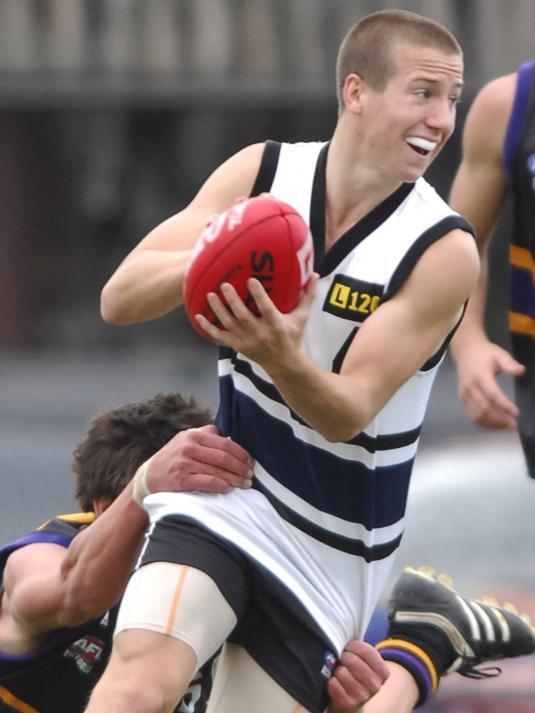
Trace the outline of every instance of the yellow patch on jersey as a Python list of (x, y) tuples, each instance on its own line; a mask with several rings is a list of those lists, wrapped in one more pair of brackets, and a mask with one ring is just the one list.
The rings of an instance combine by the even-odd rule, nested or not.
[(333, 279), (323, 307), (324, 311), (351, 321), (362, 322), (378, 308), (383, 293), (383, 286), (338, 274)]

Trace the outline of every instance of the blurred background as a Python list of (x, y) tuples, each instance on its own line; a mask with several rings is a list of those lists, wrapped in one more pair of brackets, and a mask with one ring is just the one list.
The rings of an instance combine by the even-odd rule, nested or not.
[[(215, 351), (190, 328), (181, 312), (151, 323), (125, 327), (104, 325), (99, 314), (99, 290), (124, 256), (154, 224), (184, 207), (213, 167), (244, 145), (267, 139), (290, 140), (328, 139), (336, 121), (334, 70), (337, 47), (347, 28), (368, 12), (393, 7), (415, 11), (442, 22), (458, 37), (465, 50), (467, 84), (456, 133), (427, 176), (446, 198), (460, 152), (460, 137), (465, 114), (477, 90), (489, 79), (512, 71), (534, 55), (535, 3), (531, 0), (413, 0), (390, 2), (355, 0), (0, 0), (0, 313), (0, 543), (21, 534), (51, 514), (74, 509), (69, 471), (70, 452), (97, 410), (174, 389), (216, 407)], [(470, 424), (457, 399), (454, 374), (448, 358), (433, 393), (410, 496), (406, 535), (393, 578), (405, 564), (432, 564), (451, 574), (462, 589), (473, 596), (485, 587), (516, 601), (534, 614), (535, 573), (530, 555), (534, 533), (535, 484), (527, 478), (515, 433), (484, 433)], [(438, 698), (424, 710), (457, 713), (534, 713), (533, 659), (513, 664), (497, 682), (446, 681)], [(507, 214), (492, 247), (488, 323), (493, 338), (505, 345)]]

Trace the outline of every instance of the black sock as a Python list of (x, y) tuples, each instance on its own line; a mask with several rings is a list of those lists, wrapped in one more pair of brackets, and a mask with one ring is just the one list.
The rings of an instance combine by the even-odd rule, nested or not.
[(437, 628), (427, 624), (417, 625), (406, 625), (390, 622), (389, 637), (376, 645), (384, 659), (402, 666), (412, 675), (419, 690), (419, 696), (416, 707), (423, 705), (429, 696), (436, 692), (441, 675), (451, 666), (455, 659), (455, 651), (446, 636)]

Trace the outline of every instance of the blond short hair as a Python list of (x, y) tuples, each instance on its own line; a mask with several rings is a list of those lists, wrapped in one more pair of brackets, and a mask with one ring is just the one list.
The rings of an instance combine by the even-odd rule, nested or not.
[(382, 91), (397, 69), (391, 51), (395, 43), (401, 41), (418, 46), (432, 47), (449, 54), (463, 55), (462, 48), (452, 33), (439, 23), (414, 13), (400, 10), (386, 10), (369, 14), (356, 23), (347, 33), (341, 43), (336, 62), (336, 78), (339, 112), (344, 111), (343, 88), (347, 76), (354, 73), (360, 76), (376, 91)]

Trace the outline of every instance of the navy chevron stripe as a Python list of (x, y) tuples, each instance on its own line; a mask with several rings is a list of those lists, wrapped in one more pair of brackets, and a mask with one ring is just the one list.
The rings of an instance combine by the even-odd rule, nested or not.
[[(220, 432), (243, 444), (264, 469), (283, 483), (285, 487), (319, 510), (353, 523), (359, 523), (370, 529), (392, 525), (403, 517), (413, 460), (391, 466), (377, 468), (371, 472), (364, 464), (338, 457), (330, 452), (308, 444), (296, 438), (288, 424), (269, 415), (252, 399), (234, 388), (231, 376), (220, 378), (220, 395), (221, 403), (216, 422)], [(230, 414), (230, 420), (226, 421), (222, 414)]]
[(398, 207), (413, 189), (414, 183), (403, 184), (358, 222), (347, 230), (325, 254), (326, 180), (327, 155), (330, 143), (325, 143), (319, 152), (314, 176), (310, 208), (310, 227), (314, 243), (314, 269), (322, 276), (327, 275), (333, 271), (352, 250), (386, 220)]
[[(347, 443), (361, 447), (371, 453), (405, 447), (414, 443), (419, 437), (421, 430), (421, 426), (408, 431), (374, 437), (361, 432)], [(261, 393), (276, 403), (285, 405), (283, 398), (272, 383), (263, 379), (254, 372), (250, 363), (238, 356), (236, 352), (226, 348), (221, 348), (219, 359), (230, 359), (236, 372), (246, 377), (255, 387)], [(291, 417), (298, 423), (306, 425), (305, 421), (294, 411), (290, 409)]]
[(335, 549), (364, 558), (368, 562), (375, 561), (389, 557), (399, 546), (402, 535), (391, 541), (370, 547), (360, 540), (352, 539), (331, 532), (319, 526), (307, 519), (299, 515), (285, 505), (262, 485), (257, 478), (253, 479), (253, 487), (262, 493), (270, 502), (279, 515), (288, 522), (311, 537)]
[(269, 192), (271, 188), (274, 179), (282, 145), (278, 142), (270, 140), (266, 140), (260, 167), (249, 197), (254, 197), (263, 192)]

